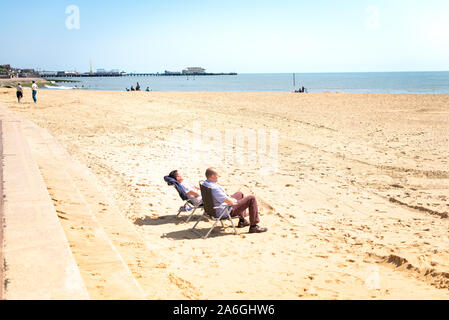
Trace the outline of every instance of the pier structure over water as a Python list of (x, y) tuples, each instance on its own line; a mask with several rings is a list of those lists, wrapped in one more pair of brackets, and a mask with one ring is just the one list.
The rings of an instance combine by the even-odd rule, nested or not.
[(69, 78), (92, 77), (146, 77), (150, 76), (159, 77), (170, 77), (191, 76), (233, 76), (238, 74), (236, 73), (201, 73), (181, 74), (177, 74), (155, 73), (125, 73), (127, 74), (121, 73), (85, 73), (83, 74), (57, 74), (45, 77), (48, 78)]

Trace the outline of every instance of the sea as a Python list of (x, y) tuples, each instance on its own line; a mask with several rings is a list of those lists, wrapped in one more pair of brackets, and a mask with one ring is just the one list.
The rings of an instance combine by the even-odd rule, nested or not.
[(110, 91), (125, 91), (140, 82), (142, 92), (148, 87), (153, 91), (171, 92), (175, 91), (196, 92), (292, 92), (302, 87), (309, 93), (332, 92), (359, 93), (423, 94), (449, 94), (449, 72), (378, 72), (374, 73), (297, 73), (261, 74), (246, 74), (215, 76), (138, 76), (104, 77), (62, 78), (56, 80), (65, 80), (69, 82), (57, 82), (61, 89), (76, 89)]

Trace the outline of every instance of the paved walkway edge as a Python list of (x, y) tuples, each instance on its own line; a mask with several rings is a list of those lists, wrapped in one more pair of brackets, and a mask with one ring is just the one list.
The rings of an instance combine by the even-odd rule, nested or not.
[(5, 283), (4, 282), (4, 272), (3, 267), (4, 269), (3, 246), (3, 213), (4, 209), (3, 202), (3, 148), (2, 125), (2, 120), (0, 120), (0, 300), (3, 300), (3, 292)]
[(5, 108), (0, 107), (0, 116), (2, 128), (3, 166), (3, 199), (4, 203), (2, 212), (3, 228), (3, 288), (2, 298), (6, 300), (77, 300), (90, 299), (58, 217), (39, 170), (31, 154), (27, 143), (23, 135), (20, 119), (14, 116)]

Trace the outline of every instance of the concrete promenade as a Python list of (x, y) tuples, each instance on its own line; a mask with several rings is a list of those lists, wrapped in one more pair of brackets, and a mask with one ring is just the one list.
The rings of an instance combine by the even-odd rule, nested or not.
[(3, 239), (1, 248), (2, 298), (7, 300), (50, 299), (90, 299), (75, 261), (70, 250), (68, 242), (61, 226), (39, 170), (32, 157), (27, 143), (22, 134), (21, 121), (0, 105), (0, 113), (2, 137), (3, 187), (2, 193), (3, 203), (1, 214), (2, 220), (1, 234)]

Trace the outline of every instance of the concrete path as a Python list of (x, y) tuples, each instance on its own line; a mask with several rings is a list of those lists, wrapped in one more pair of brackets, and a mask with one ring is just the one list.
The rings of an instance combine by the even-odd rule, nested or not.
[[(24, 134), (30, 146), (32, 154), (39, 167), (53, 201), (62, 225), (64, 229), (88, 291), (92, 299), (145, 299), (146, 295), (125, 261), (121, 255), (124, 251), (120, 250), (121, 246), (144, 246), (135, 239), (137, 234), (129, 222), (116, 213), (108, 214), (106, 201), (97, 197), (99, 190), (92, 185), (89, 180), (84, 178), (80, 167), (74, 167), (74, 162), (52, 136), (48, 132), (29, 121), (23, 120), (22, 123)], [(117, 235), (121, 235), (121, 242), (112, 241)], [(98, 212), (102, 212), (101, 219), (96, 216)], [(144, 256), (144, 252), (139, 252)], [(139, 258), (134, 255), (134, 259)]]
[[(0, 300), (3, 300), (4, 278), (4, 273), (3, 266), (4, 268), (3, 247), (3, 213), (4, 209), (3, 202), (3, 164), (0, 168)], [(3, 160), (3, 150), (2, 125), (2, 120), (0, 120), (0, 159)]]
[(14, 116), (6, 109), (0, 106), (3, 152), (2, 156), (3, 164), (3, 195), (4, 205), (1, 213), (2, 223), (3, 243), (1, 248), (3, 272), (2, 289), (2, 298), (8, 300), (20, 300), (35, 299), (39, 300), (56, 299), (90, 299), (88, 294), (51, 200), (39, 170), (30, 152), (28, 144), (24, 138), (20, 120)]
[[(93, 217), (92, 222), (99, 224), (131, 272), (138, 285), (142, 288), (144, 297), (155, 300), (162, 299), (170, 294), (179, 299), (185, 298), (176, 285), (170, 282), (170, 274), (166, 272), (164, 264), (157, 253), (153, 252), (131, 222), (122, 215), (116, 205), (108, 198), (94, 175), (84, 166), (72, 158), (53, 136), (44, 129), (29, 121), (23, 121), (24, 133), (30, 145), (33, 154), (45, 180), (55, 203), (63, 226), (65, 230), (91, 297), (98, 295), (105, 296), (106, 290), (100, 291), (93, 285), (96, 281), (94, 275), (98, 275), (101, 265), (96, 266), (96, 273), (88, 273), (89, 265), (92, 267), (92, 258), (90, 264), (85, 265), (88, 257), (96, 254), (91, 252), (88, 256), (82, 256), (77, 227), (77, 220), (78, 214), (75, 214), (74, 207), (67, 207), (65, 199), (69, 199), (60, 192), (66, 188), (70, 177), (70, 183), (76, 188)], [(63, 169), (67, 178), (61, 181), (55, 178), (55, 173)], [(86, 219), (82, 221), (85, 230), (92, 228)], [(82, 247), (87, 250), (87, 244)]]

